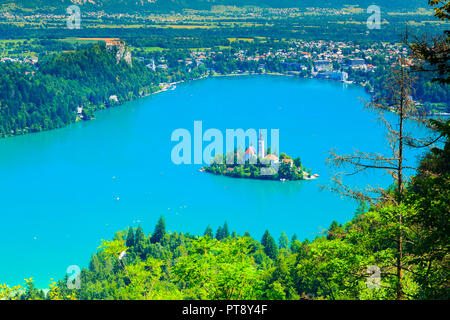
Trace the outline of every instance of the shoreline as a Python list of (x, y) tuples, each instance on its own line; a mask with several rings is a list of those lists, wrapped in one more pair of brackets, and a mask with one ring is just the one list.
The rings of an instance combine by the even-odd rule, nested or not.
[[(294, 75), (287, 74), (274, 72), (254, 73), (244, 72), (246, 73), (239, 73), (219, 74), (217, 73), (204, 75), (198, 78), (184, 80), (168, 83), (159, 90), (136, 97), (136, 98), (124, 101), (115, 106), (108, 108), (95, 110), (95, 112), (112, 108), (123, 105), (127, 102), (134, 101), (138, 99), (148, 97), (152, 95), (164, 92), (171, 91), (167, 89), (177, 84), (217, 77), (227, 77), (250, 76), (262, 76), (266, 75), (273, 76), (280, 76), (293, 78), (322, 80), (335, 82), (339, 82), (345, 84), (352, 84), (360, 86), (361, 88), (365, 88), (365, 86), (361, 84), (357, 84), (349, 81), (341, 81), (326, 79), (317, 79), (311, 76), (301, 77)], [(27, 132), (16, 134), (9, 135), (5, 136), (1, 136), (0, 139), (9, 138), (13, 137), (26, 135), (32, 133), (37, 133), (47, 131), (51, 131), (57, 129), (61, 129), (67, 127), (72, 124), (80, 121), (75, 120), (74, 122), (68, 123), (66, 125), (48, 130), (42, 130), (34, 132)], [(446, 116), (450, 115), (450, 114), (446, 113), (437, 113), (433, 114), (427, 115), (427, 117), (433, 117)], [(91, 119), (83, 121), (88, 121), (95, 120), (95, 118), (91, 118)]]
[[(272, 72), (258, 73), (252, 73), (246, 72), (244, 73), (239, 73), (219, 74), (217, 73), (204, 75), (198, 78), (184, 80), (168, 83), (159, 90), (154, 92), (141, 95), (133, 99), (126, 100), (114, 106), (108, 108), (100, 109), (95, 110), (94, 112), (100, 111), (124, 105), (127, 101), (128, 102), (134, 101), (140, 98), (144, 98), (156, 94), (164, 92), (169, 91), (168, 87), (169, 88), (176, 84), (185, 83), (192, 81), (196, 81), (209, 78), (220, 77), (248, 76), (262, 76), (266, 75), (275, 76), (294, 77), (306, 79), (314, 79), (316, 78), (310, 77), (298, 77), (298, 76), (281, 73)], [(37, 133), (47, 131), (51, 131), (57, 129), (61, 129), (67, 127), (72, 124), (81, 121), (81, 119), (66, 124), (63, 126), (55, 128), (48, 130), (42, 130), (30, 132), (23, 132), (16, 134), (8, 135), (4, 136), (0, 136), (0, 139), (21, 136), (26, 135), (32, 133)], [(95, 120), (95, 118), (91, 118), (83, 121), (88, 121)], [(343, 82), (341, 81), (330, 80), (336, 82)], [(318, 80), (325, 80), (323, 79), (317, 79)]]
[[(155, 94), (170, 90), (166, 89), (176, 84), (185, 83), (192, 81), (196, 81), (209, 78), (220, 77), (227, 77), (250, 76), (262, 76), (266, 75), (273, 76), (280, 76), (293, 78), (306, 79), (327, 81), (345, 84), (350, 85), (348, 84), (360, 86), (358, 87), (365, 89), (365, 85), (363, 84), (354, 83), (353, 81), (346, 81), (327, 79), (318, 79), (311, 76), (301, 77), (294, 75), (282, 73), (272, 72), (258, 73), (254, 73), (244, 72), (246, 73), (241, 73), (219, 74), (217, 73), (203, 76), (198, 78), (186, 80), (182, 80), (168, 84), (168, 86), (163, 89), (157, 91), (143, 96), (141, 97), (146, 97)], [(439, 112), (437, 113), (428, 114), (425, 116), (431, 118), (434, 117), (450, 117), (450, 113)], [(373, 93), (366, 92), (370, 95), (373, 96)], [(128, 101), (132, 101), (135, 99), (130, 100)]]
[[(227, 77), (250, 76), (265, 76), (263, 75), (278, 76), (306, 79), (315, 79), (317, 78), (311, 77), (298, 77), (298, 76), (281, 73), (271, 72), (267, 72), (259, 74), (260, 73), (252, 73), (246, 72), (244, 73), (217, 74), (219, 73), (205, 75), (198, 78), (186, 80), (182, 80), (175, 82), (168, 83), (166, 86), (157, 91), (140, 96), (136, 99), (147, 97), (156, 94), (163, 92), (170, 91), (168, 88), (172, 87), (172, 86), (177, 84), (190, 82), (192, 81), (196, 81), (204, 79), (219, 77)], [(326, 79), (316, 79), (318, 80), (326, 80), (334, 82), (339, 82), (347, 84), (354, 84), (356, 83), (345, 81), (339, 81)], [(124, 102), (132, 101), (137, 100), (133, 99)], [(365, 86), (359, 85), (363, 88)], [(122, 105), (123, 103), (119, 105), (118, 106)]]
[(293, 182), (307, 180), (315, 180), (321, 177), (317, 174), (313, 174), (309, 175), (307, 171), (303, 171), (303, 175), (301, 179), (291, 180), (283, 178), (279, 179), (271, 179), (257, 178), (238, 176), (231, 176), (227, 174), (210, 172), (211, 171), (206, 170), (206, 166), (205, 166), (200, 169), (197, 171), (204, 173), (212, 174), (218, 176), (222, 176), (230, 178), (248, 180), (255, 180), (270, 181), (289, 182)]

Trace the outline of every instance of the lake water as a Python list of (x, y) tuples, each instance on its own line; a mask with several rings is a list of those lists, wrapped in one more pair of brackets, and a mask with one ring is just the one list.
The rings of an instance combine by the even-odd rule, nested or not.
[[(334, 220), (344, 224), (353, 217), (357, 204), (327, 191), (320, 191), (320, 186), (326, 184), (331, 174), (325, 162), (329, 149), (335, 148), (341, 152), (350, 152), (355, 148), (367, 151), (386, 151), (384, 132), (371, 112), (365, 111), (359, 97), (368, 98), (361, 87), (334, 82), (271, 76), (251, 76), (206, 79), (178, 85), (177, 89), (127, 103), (119, 107), (97, 113), (96, 120), (74, 124), (62, 129), (0, 140), (0, 283), (17, 284), (32, 276), (39, 287), (47, 287), (51, 277), (62, 278), (70, 264), (86, 267), (102, 238), (110, 239), (116, 231), (141, 224), (146, 233), (151, 232), (160, 215), (164, 216), (168, 230), (202, 234), (209, 223), (215, 231), (226, 220), (230, 228), (240, 234), (248, 231), (258, 240), (267, 228), (277, 240), (283, 230), (290, 238), (295, 232), (300, 239), (315, 237)], [(194, 120), (203, 121), (203, 129), (251, 128), (280, 129), (280, 150), (292, 156), (300, 156), (304, 165), (321, 176), (318, 180), (290, 182), (247, 180), (222, 177), (199, 172), (200, 165), (174, 165), (171, 160), (171, 150), (176, 143), (171, 141), (171, 133), (179, 127), (193, 131)], [(385, 187), (390, 184), (389, 176), (381, 174), (351, 178), (353, 183), (371, 182)]]

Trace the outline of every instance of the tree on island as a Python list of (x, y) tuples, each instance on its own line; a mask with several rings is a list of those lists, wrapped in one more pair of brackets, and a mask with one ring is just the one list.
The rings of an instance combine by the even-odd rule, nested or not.
[(279, 166), (278, 173), (278, 178), (291, 179), (292, 179), (295, 173), (295, 169), (288, 163), (281, 162)]
[[(268, 159), (262, 160), (260, 158), (256, 158), (256, 163), (252, 163), (247, 159), (246, 161), (240, 156), (242, 162), (236, 164), (237, 156), (230, 152), (227, 154), (226, 159), (235, 160), (232, 164), (224, 164), (228, 162), (223, 161), (223, 155), (216, 155), (210, 166), (203, 167), (204, 171), (215, 174), (238, 178), (245, 178), (269, 180), (276, 180), (283, 179), (295, 181), (303, 179), (303, 171), (308, 169), (303, 168), (301, 164), (300, 158), (296, 158), (294, 162), (291, 157), (284, 153), (282, 153), (278, 159), (266, 160)], [(273, 154), (271, 155), (277, 157)]]
[(302, 165), (300, 157), (296, 157), (293, 161), (294, 165), (300, 170), (302, 167)]
[(285, 153), (281, 153), (279, 159), (280, 161), (284, 159), (290, 159), (292, 158)]

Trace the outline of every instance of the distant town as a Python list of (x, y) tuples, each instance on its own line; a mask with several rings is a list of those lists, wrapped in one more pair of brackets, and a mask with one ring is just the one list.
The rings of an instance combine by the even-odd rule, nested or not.
[[(258, 50), (235, 50), (230, 53), (223, 50), (217, 50), (213, 48), (205, 50), (192, 50), (186, 58), (178, 60), (178, 64), (183, 64), (186, 68), (187, 72), (191, 72), (192, 68), (204, 65), (210, 73), (224, 73), (215, 66), (217, 60), (230, 56), (238, 65), (247, 63), (257, 67), (252, 72), (261, 74), (273, 72), (270, 64), (278, 63), (282, 71), (289, 75), (302, 76), (308, 76), (321, 79), (328, 79), (340, 81), (362, 83), (367, 82), (354, 75), (362, 74), (375, 71), (379, 64), (395, 65), (399, 55), (407, 55), (407, 50), (402, 44), (375, 44), (363, 48), (350, 42), (318, 41), (294, 41), (287, 44), (289, 48), (276, 50), (270, 49), (266, 51)], [(140, 56), (138, 51), (135, 58), (145, 63), (147, 67), (155, 71), (158, 69), (163, 70), (169, 69), (164, 52), (156, 59), (145, 56)], [(24, 55), (21, 51), (20, 55), (13, 55), (0, 58), (0, 62), (14, 62), (34, 64), (38, 63), (39, 57)], [(116, 40), (106, 40), (106, 46), (109, 47), (123, 42)], [(248, 73), (249, 69), (237, 69), (231, 73)], [(128, 51), (127, 61), (130, 62), (131, 56)]]
[[(370, 94), (383, 91), (382, 80), (389, 71), (397, 65), (399, 56), (407, 56), (408, 50), (403, 43), (375, 43), (365, 44), (349, 41), (281, 41), (266, 39), (242, 38), (227, 38), (227, 45), (213, 46), (209, 48), (169, 49), (158, 47), (149, 47), (135, 39), (131, 44), (117, 38), (78, 38), (51, 40), (51, 46), (59, 48), (61, 43), (68, 45), (71, 41), (78, 45), (85, 43), (105, 43), (107, 48), (117, 48), (118, 60), (122, 59), (131, 65), (133, 58), (143, 63), (149, 69), (160, 75), (161, 80), (159, 85), (162, 90), (169, 87), (171, 83), (214, 75), (276, 74), (330, 80), (363, 85)], [(41, 56), (51, 54), (47, 46), (43, 48), (39, 41), (18, 40), (2, 44), (10, 50), (5, 50), (0, 58), (1, 62), (23, 63), (32, 66), (32, 71), (25, 71), (32, 74), (38, 69), (39, 55), (31, 52), (42, 50)], [(423, 105), (427, 112), (445, 114), (449, 113), (447, 92), (434, 85), (421, 80), (414, 100)]]

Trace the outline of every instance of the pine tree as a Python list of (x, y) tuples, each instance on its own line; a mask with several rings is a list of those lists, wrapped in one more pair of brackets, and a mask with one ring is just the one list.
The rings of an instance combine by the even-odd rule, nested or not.
[(216, 232), (216, 236), (215, 238), (220, 241), (221, 240), (224, 238), (223, 235), (223, 231), (221, 226), (219, 226)]
[(144, 244), (145, 240), (145, 235), (141, 226), (139, 225), (137, 229), (136, 230), (134, 240), (134, 248), (136, 253), (141, 254), (143, 253)]
[(225, 222), (222, 228), (223, 238), (228, 238), (230, 235), (228, 227), (227, 222)]
[(289, 241), (287, 236), (285, 232), (283, 231), (279, 239), (279, 248), (282, 249), (288, 249), (289, 247)]
[(291, 239), (291, 243), (297, 240), (298, 240), (298, 238), (296, 234), (294, 232), (294, 234)]
[(100, 271), (101, 265), (99, 260), (97, 254), (94, 254), (91, 259), (89, 265), (89, 271), (97, 273)]
[(166, 234), (165, 227), (165, 222), (163, 217), (161, 216), (156, 225), (153, 233), (151, 237), (151, 243), (158, 243), (162, 241)]
[(212, 239), (214, 238), (213, 231), (211, 227), (210, 226), (209, 224), (205, 230), (204, 235), (205, 236), (207, 236)]
[(134, 240), (134, 233), (132, 228), (130, 227), (129, 227), (126, 239), (126, 246), (129, 248), (133, 247), (135, 243)]
[(333, 220), (327, 232), (327, 240), (332, 240), (336, 239), (336, 235), (339, 230), (339, 226), (340, 227), (337, 221)]
[(35, 287), (35, 286), (32, 280), (31, 281), (27, 281), (27, 285), (24, 293), (23, 293), (19, 296), (19, 300), (41, 300), (45, 299), (45, 295), (43, 291)]
[(295, 253), (299, 248), (300, 241), (299, 243), (298, 238), (296, 234), (294, 234), (291, 239), (290, 248), (293, 253)]
[(278, 248), (275, 241), (271, 235), (270, 234), (268, 230), (266, 230), (262, 238), (261, 243), (264, 247), (264, 251), (268, 257), (269, 257), (274, 260), (277, 258), (278, 252)]
[(252, 238), (251, 237), (251, 236), (249, 232), (247, 231), (246, 230), (243, 236), (244, 237)]
[(300, 157), (298, 157), (293, 160), (294, 165), (298, 168), (301, 168), (302, 164)]

